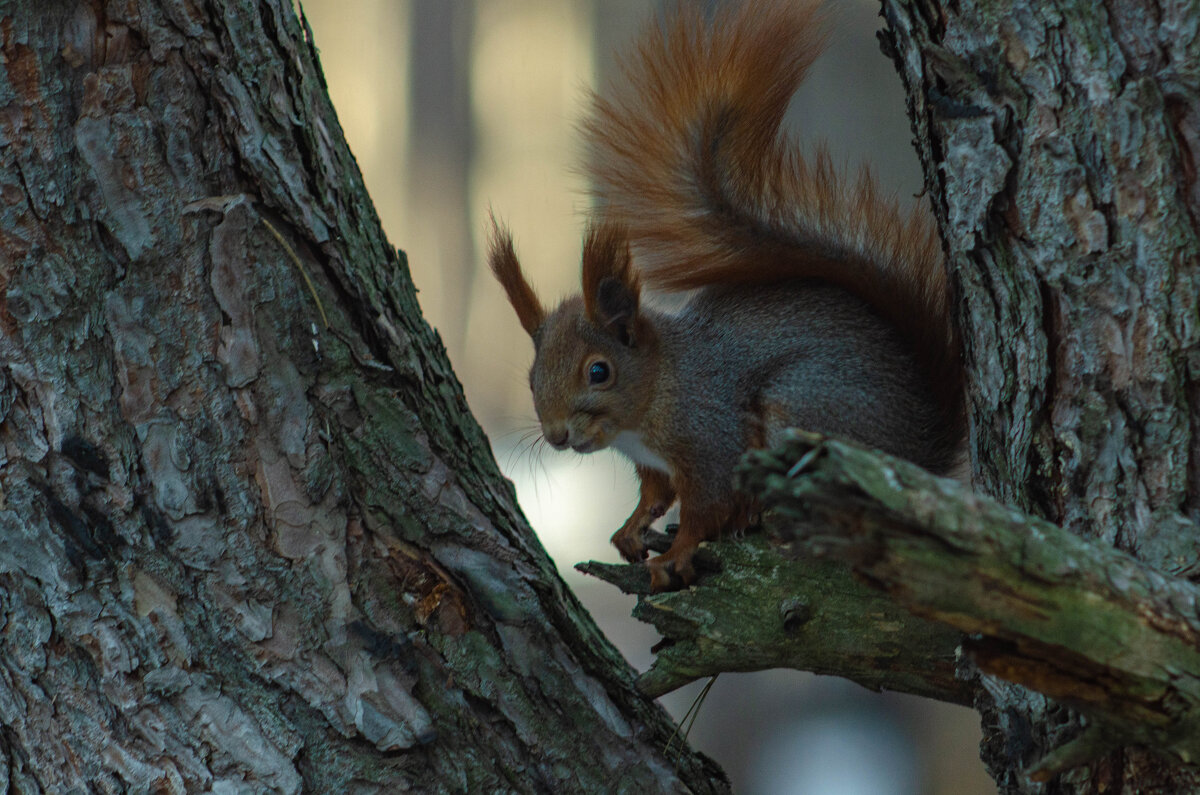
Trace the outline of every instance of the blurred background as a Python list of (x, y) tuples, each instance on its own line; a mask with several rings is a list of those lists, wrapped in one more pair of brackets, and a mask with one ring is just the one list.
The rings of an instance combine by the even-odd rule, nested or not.
[[(637, 502), (633, 467), (607, 450), (586, 457), (532, 447), (535, 424), (526, 378), (533, 348), (483, 261), (489, 207), (511, 225), (523, 265), (547, 305), (578, 288), (579, 241), (588, 211), (576, 125), (585, 109), (586, 91), (616, 78), (616, 56), (660, 5), (656, 0), (307, 0), (302, 6), (310, 22), (335, 107), (391, 242), (406, 251), (426, 318), (440, 332), (473, 411), (487, 432), (502, 468), (515, 483), (523, 508), (563, 575), (626, 658), (641, 671), (648, 666), (656, 633), (629, 617), (635, 600), (575, 572), (572, 564), (587, 559), (618, 560), (607, 540)], [(843, 680), (789, 671), (720, 675), (704, 702), (688, 739), (723, 765), (739, 793), (826, 795), (967, 795), (996, 792), (978, 760), (979, 726), (975, 712), (911, 697), (872, 693)], [(831, 45), (792, 104), (789, 123), (805, 143), (826, 140), (836, 160), (852, 166), (871, 161), (881, 184), (906, 197), (919, 193), (922, 184), (898, 78), (877, 45), (879, 0), (831, 0)], [(691, 707), (704, 683), (696, 683), (661, 700), (678, 719)]]

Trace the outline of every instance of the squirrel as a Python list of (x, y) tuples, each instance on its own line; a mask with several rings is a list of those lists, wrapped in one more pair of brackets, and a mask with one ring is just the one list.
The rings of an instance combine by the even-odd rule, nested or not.
[[(521, 271), (511, 234), (493, 218), (488, 262), (536, 349), (529, 380), (542, 434), (551, 447), (586, 453), (612, 446), (632, 460), (640, 480), (640, 503), (611, 540), (625, 560), (648, 565), (653, 593), (695, 581), (692, 555), (701, 542), (745, 529), (755, 512), (752, 498), (733, 489), (733, 468), (744, 451), (776, 444), (788, 426), (842, 436), (945, 474), (956, 464), (964, 434), (961, 363), (940, 239), (927, 207), (906, 212), (880, 194), (866, 169), (853, 181), (842, 178), (823, 149), (809, 160), (780, 128), (789, 100), (824, 45), (820, 0), (748, 0), (706, 19), (700, 10), (680, 7), (663, 23), (649, 26), (623, 65), (625, 82), (593, 100), (593, 112), (584, 125), (598, 210), (582, 246), (582, 292), (547, 312)], [(668, 551), (648, 561), (642, 533), (679, 499), (679, 528)], [(668, 293), (689, 293), (687, 304), (677, 312), (658, 311), (642, 301), (641, 286)]]

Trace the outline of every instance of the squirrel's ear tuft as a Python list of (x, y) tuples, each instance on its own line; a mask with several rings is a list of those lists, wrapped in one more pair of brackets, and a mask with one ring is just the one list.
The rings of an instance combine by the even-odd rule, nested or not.
[(638, 276), (633, 269), (627, 233), (624, 227), (610, 222), (600, 222), (590, 229), (585, 241), (582, 260), (582, 284), (585, 310), (589, 319), (597, 326), (616, 337), (621, 344), (631, 347), (635, 345), (640, 293)]
[(532, 337), (543, 323), (546, 313), (522, 272), (515, 251), (511, 234), (507, 229), (497, 222), (494, 216), (489, 214), (491, 225), (491, 232), (489, 236), (489, 265), (493, 273), (504, 289), (510, 302), (514, 309), (524, 330)]

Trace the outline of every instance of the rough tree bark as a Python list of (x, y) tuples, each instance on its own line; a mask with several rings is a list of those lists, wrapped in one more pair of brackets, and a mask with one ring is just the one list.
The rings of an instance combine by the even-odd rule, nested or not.
[[(969, 378), (972, 464), (977, 489), (1047, 519), (1096, 545), (1114, 547), (1171, 575), (1195, 580), (1200, 574), (1200, 535), (1196, 523), (1200, 492), (1200, 380), (1197, 314), (1200, 202), (1195, 166), (1200, 140), (1200, 3), (1135, 0), (1003, 4), (988, 0), (948, 3), (884, 0), (888, 43), (906, 86), (918, 146), (962, 298), (961, 318)], [(1184, 792), (1200, 790), (1200, 772), (1145, 749), (1124, 748), (1040, 785), (1028, 782), (1021, 771), (1078, 732), (1079, 718), (1038, 694), (988, 679), (981, 704), (985, 725), (984, 759), (1003, 791), (1071, 793), (1116, 792)]]
[(1, 0), (0, 22), (0, 791), (280, 792), (723, 791), (728, 785), (712, 763), (683, 749), (666, 714), (634, 690), (632, 673), (565, 588), (519, 513), (466, 406), (437, 338), (421, 319), (403, 257), (386, 243), (329, 105), (306, 28), (283, 0), (124, 0), (54, 3)]

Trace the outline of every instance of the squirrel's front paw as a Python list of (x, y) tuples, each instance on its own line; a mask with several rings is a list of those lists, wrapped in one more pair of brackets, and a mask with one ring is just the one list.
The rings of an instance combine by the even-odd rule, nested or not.
[(671, 590), (677, 590), (690, 585), (696, 580), (693, 558), (694, 549), (680, 550), (672, 549), (665, 553), (649, 560), (646, 564), (651, 576), (650, 593), (659, 593)]
[(628, 522), (611, 537), (611, 542), (618, 550), (622, 558), (631, 563), (642, 562), (647, 556), (647, 549), (643, 539), (644, 527), (639, 526), (640, 523)]

